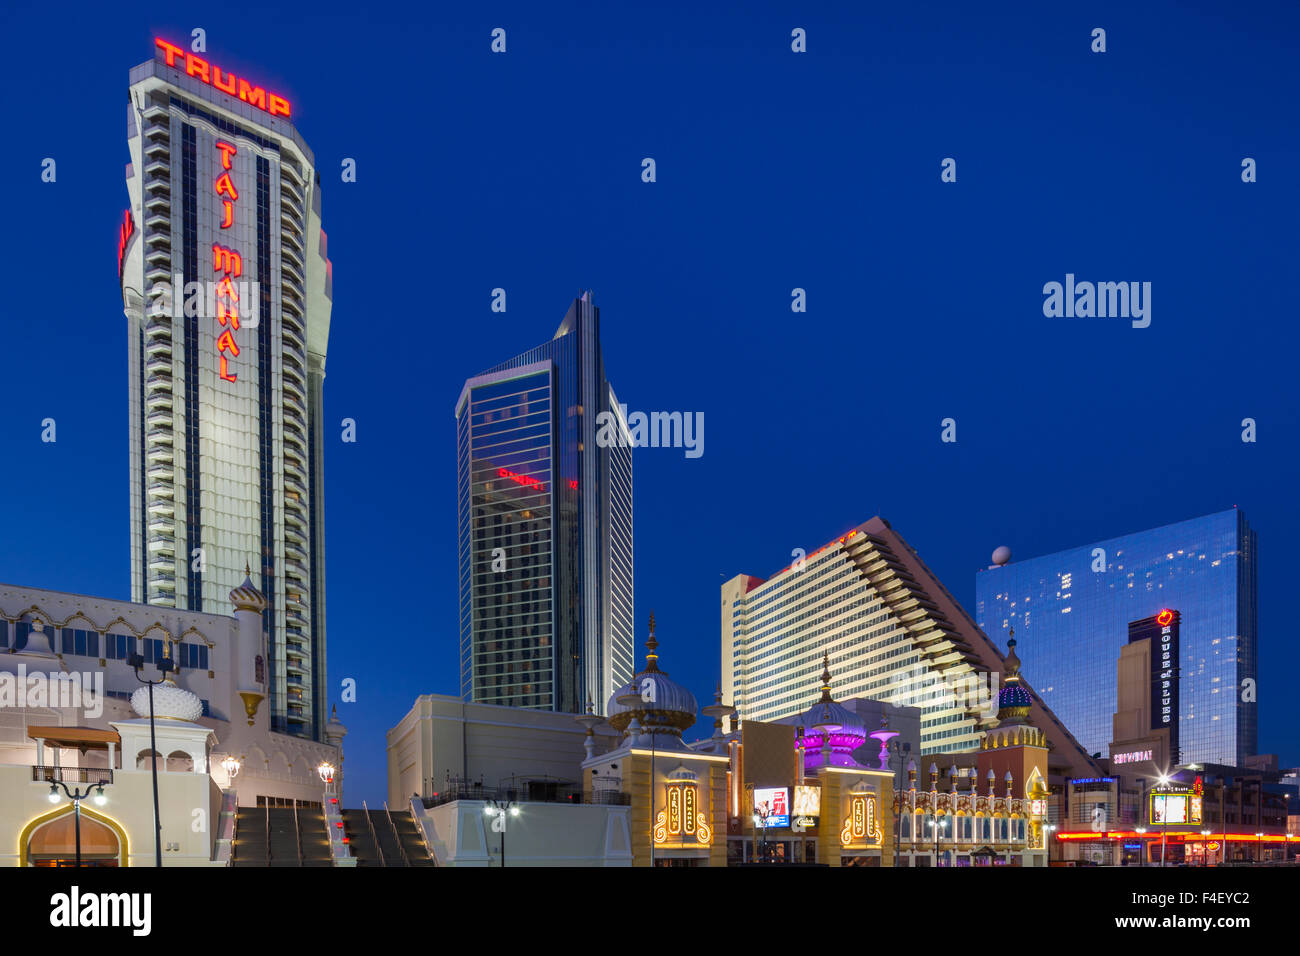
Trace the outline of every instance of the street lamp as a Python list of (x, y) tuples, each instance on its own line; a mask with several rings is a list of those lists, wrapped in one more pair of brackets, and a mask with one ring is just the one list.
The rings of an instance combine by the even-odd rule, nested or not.
[(484, 815), (500, 820), (499, 829), (501, 836), (501, 866), (505, 867), (505, 846), (506, 816), (518, 816), (520, 812), (519, 807), (511, 800), (498, 801), (490, 798), (484, 808)]
[(890, 765), (892, 770), (893, 758), (898, 757), (899, 765), (894, 777), (894, 785), (897, 793), (898, 807), (895, 816), (896, 837), (894, 843), (894, 867), (898, 868), (900, 860), (901, 826), (903, 793), (902, 780), (902, 775), (909, 757), (911, 748), (910, 742), (901, 742), (897, 740), (890, 740), (889, 745)]
[(74, 804), (75, 828), (75, 852), (76, 866), (81, 867), (81, 801), (94, 792), (94, 801), (97, 806), (103, 806), (107, 801), (104, 788), (107, 782), (101, 779), (95, 784), (90, 785), (85, 788), (84, 793), (81, 789), (71, 790), (63, 781), (52, 781), (49, 797), (51, 803), (57, 804), (62, 800), (58, 793), (60, 786)]
[(1139, 826), (1134, 830), (1138, 834), (1140, 846), (1139, 865), (1144, 867), (1146, 855), (1146, 846), (1144, 836), (1148, 829)]
[[(1161, 821), (1162, 847), (1160, 867), (1164, 868), (1165, 864), (1168, 816), (1168, 804), (1169, 806), (1168, 794), (1166, 793), (1163, 804), (1164, 809), (1161, 815)], [(1170, 782), (1170, 778), (1165, 774), (1161, 774), (1157, 781), (1161, 787), (1167, 787)]]
[[(157, 770), (157, 755), (154, 696), (153, 689), (156, 684), (164, 683), (168, 679), (167, 674), (174, 669), (172, 660), (166, 656), (154, 663), (161, 676), (158, 680), (148, 680), (142, 677), (140, 672), (145, 663), (143, 655), (136, 653), (129, 657), (128, 662), (138, 681), (148, 686), (152, 779), (154, 814), (155, 848), (156, 867), (162, 867), (161, 846), (161, 830)], [(170, 646), (165, 652), (170, 654)]]
[(755, 807), (755, 811), (753, 819), (756, 827), (761, 826), (762, 834), (762, 839), (760, 845), (760, 860), (767, 863), (767, 851), (766, 836), (767, 820), (770, 814), (767, 804), (763, 804)]
[(222, 768), (226, 771), (231, 786), (233, 789), (233, 782), (241, 768), (241, 764), (240, 760), (232, 755), (227, 755), (221, 762)]
[(327, 793), (332, 793), (332, 788), (334, 779), (335, 767), (328, 762), (323, 762), (317, 766), (318, 775), (325, 784)]
[(930, 827), (934, 834), (935, 868), (939, 866), (938, 850), (939, 834), (940, 830), (946, 831), (949, 821), (946, 816), (938, 823), (936, 823), (936, 818), (932, 818), (928, 821)]
[(1256, 832), (1257, 842), (1257, 862), (1262, 862), (1262, 842), (1263, 832)]
[(1203, 867), (1208, 867), (1208, 851), (1209, 853), (1208, 841), (1211, 831), (1207, 829), (1202, 829), (1201, 834), (1203, 838), (1202, 849)]

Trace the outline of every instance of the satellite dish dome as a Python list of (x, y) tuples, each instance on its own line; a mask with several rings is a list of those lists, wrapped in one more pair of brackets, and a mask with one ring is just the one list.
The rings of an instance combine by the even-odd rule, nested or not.
[(1005, 546), (1001, 546), (996, 548), (992, 555), (992, 561), (995, 566), (1003, 566), (1011, 559), (1011, 551), (1009, 547)]

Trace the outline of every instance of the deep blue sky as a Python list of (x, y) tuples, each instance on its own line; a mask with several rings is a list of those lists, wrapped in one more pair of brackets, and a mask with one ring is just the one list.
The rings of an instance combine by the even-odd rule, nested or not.
[[(184, 45), (193, 26), (206, 28), (209, 59), (285, 94), (325, 176), (323, 212), (336, 281), (325, 390), (329, 679), (357, 678), (359, 702), (345, 706), (349, 802), (384, 799), (384, 735), (421, 692), (457, 693), (454, 401), (466, 377), (549, 338), (580, 288), (596, 290), (609, 377), (630, 409), (705, 412), (705, 456), (648, 448), (635, 454), (637, 639), (655, 608), (664, 666), (706, 702), (719, 675), (719, 583), (738, 572), (766, 575), (876, 513), (886, 516), (969, 610), (976, 572), (1000, 543), (1024, 558), (1239, 505), (1260, 534), (1260, 748), (1300, 762), (1300, 738), (1283, 677), (1300, 669), (1286, 604), (1295, 581), (1297, 422), (1295, 384), (1297, 10), (1287, 4), (1213, 13), (1227, 4), (893, 4), (651, 4), (411, 5), (316, 3), (254, 14), (205, 4), (59, 7), (9, 2), (0, 14), (0, 75), (10, 99), (11, 128), (0, 159), (6, 198), (0, 581), (128, 598), (127, 343), (115, 273), (116, 228), (125, 204), (126, 76), (162, 36)], [(1082, 279), (1153, 282), (1153, 324), (1141, 331), (1118, 319), (1045, 319), (1041, 287), (1070, 271)], [(358, 160), (358, 183), (338, 182), (342, 158)], [(791, 315), (793, 287), (808, 289), (808, 314)], [(790, 52), (791, 28), (807, 29), (809, 53)], [(40, 443), (42, 418), (58, 420), (58, 444)], [(489, 32), (508, 30), (508, 53), (491, 55)], [(957, 158), (958, 183), (940, 183), (939, 162)], [(338, 440), (341, 418), (357, 419), (358, 443)], [(1240, 442), (1244, 416), (1258, 419), (1258, 444)], [(958, 443), (940, 444), (942, 418), (957, 419)], [(1241, 183), (1240, 161), (1256, 158), (1260, 182)], [(58, 183), (39, 181), (44, 156), (58, 160)], [(1108, 30), (1108, 53), (1089, 52), (1095, 26)], [(489, 311), (495, 286), (508, 289), (508, 313)], [(645, 156), (658, 160), (658, 183), (639, 181)]]

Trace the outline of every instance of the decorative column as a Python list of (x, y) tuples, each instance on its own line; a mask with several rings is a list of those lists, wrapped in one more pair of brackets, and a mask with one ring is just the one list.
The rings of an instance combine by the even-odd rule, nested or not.
[(236, 642), (233, 665), (236, 678), (236, 690), (244, 704), (248, 725), (253, 727), (260, 704), (266, 695), (266, 650), (263, 639), (262, 613), (268, 605), (266, 598), (252, 583), (248, 564), (244, 583), (231, 591), (229, 597), (234, 607), (237, 624)]

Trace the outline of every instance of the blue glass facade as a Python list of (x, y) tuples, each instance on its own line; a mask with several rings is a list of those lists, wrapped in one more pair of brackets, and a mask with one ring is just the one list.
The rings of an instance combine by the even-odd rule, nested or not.
[(591, 701), (600, 712), (613, 689), (630, 680), (632, 672), (632, 493), (630, 448), (604, 448), (596, 441), (597, 416), (618, 406), (606, 378), (599, 343), (598, 312), (587, 295), (575, 301), (552, 340), (467, 380), (457, 407), (459, 575), (459, 622), (462, 696), (472, 701), (578, 713)]
[(979, 572), (976, 579), (976, 617), (979, 625), (995, 642), (1004, 643), (1008, 628), (1014, 627), (1024, 676), (1087, 751), (1105, 754), (1113, 735), (1119, 654), (1129, 639), (1129, 625), (1168, 609), (1178, 612), (1180, 623), (1177, 669), (1177, 762), (1240, 764), (1257, 749), (1257, 716), (1253, 693), (1243, 695), (1243, 682), (1256, 680), (1257, 591), (1257, 541), (1243, 514), (1235, 509)]

